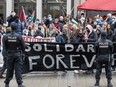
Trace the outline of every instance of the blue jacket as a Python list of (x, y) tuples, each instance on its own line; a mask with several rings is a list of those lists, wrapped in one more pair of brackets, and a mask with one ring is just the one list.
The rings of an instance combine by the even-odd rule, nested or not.
[(61, 43), (65, 43), (64, 38), (62, 36), (58, 35), (57, 37), (56, 35), (56, 42)]
[(23, 31), (24, 27), (22, 23), (19, 21), (18, 20), (17, 27), (16, 33), (20, 34), (18, 35), (23, 35)]

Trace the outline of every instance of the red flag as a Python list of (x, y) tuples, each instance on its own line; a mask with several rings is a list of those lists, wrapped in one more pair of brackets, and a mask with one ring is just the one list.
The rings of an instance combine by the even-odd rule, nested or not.
[(23, 6), (22, 7), (22, 11), (20, 13), (19, 20), (21, 20), (25, 22), (26, 22), (26, 17), (25, 12)]

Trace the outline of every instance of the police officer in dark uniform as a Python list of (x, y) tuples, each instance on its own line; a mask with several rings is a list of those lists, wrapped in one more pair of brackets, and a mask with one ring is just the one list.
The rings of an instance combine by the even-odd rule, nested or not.
[(22, 58), (22, 52), (24, 52), (25, 48), (24, 40), (23, 40), (22, 36), (21, 36), (16, 33), (15, 32), (16, 28), (17, 30), (17, 24), (14, 22), (11, 23), (12, 32), (3, 36), (3, 48), (5, 53), (4, 54), (8, 55), (6, 56), (7, 58), (7, 69), (6, 78), (4, 82), (5, 82), (5, 87), (9, 87), (9, 83), (12, 78), (13, 78), (13, 73), (15, 69), (15, 74), (16, 80), (18, 84), (18, 87), (24, 87), (22, 84), (23, 80), (22, 82), (22, 61), (23, 63)]
[(111, 82), (112, 77), (111, 68), (111, 63), (112, 59), (111, 56), (113, 48), (113, 43), (109, 40), (106, 39), (107, 34), (105, 33), (107, 32), (102, 31), (101, 34), (101, 38), (99, 38), (99, 39), (95, 44), (96, 51), (97, 55), (96, 60), (96, 75), (95, 76), (96, 80), (95, 87), (101, 87), (99, 86), (100, 76), (102, 71), (102, 67), (104, 63), (105, 65), (105, 69), (107, 81), (108, 83), (107, 82), (107, 87), (113, 87), (112, 83)]
[[(5, 53), (3, 48), (2, 52), (4, 64), (3, 65), (0, 69), (0, 78), (5, 78), (3, 75), (4, 71), (5, 72), (7, 64), (7, 61), (6, 54), (3, 53)], [(10, 33), (12, 31), (11, 27), (7, 27), (6, 30), (6, 34)]]

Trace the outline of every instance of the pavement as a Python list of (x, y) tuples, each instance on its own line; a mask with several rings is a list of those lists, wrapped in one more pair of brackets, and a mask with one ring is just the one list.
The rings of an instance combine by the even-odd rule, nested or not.
[[(74, 71), (67, 71), (67, 73), (61, 71), (57, 72), (49, 72), (51, 71), (47, 72), (47, 71), (42, 72), (38, 71), (39, 72), (33, 72), (23, 75), (24, 76), (23, 79), (25, 87), (94, 87), (95, 81), (95, 74), (91, 74), (87, 75), (82, 73), (83, 72), (79, 73), (74, 73)], [(107, 87), (107, 80), (105, 76), (105, 72), (104, 72), (101, 74), (100, 87)], [(112, 76), (113, 80), (112, 78), (113, 87), (116, 87), (116, 72), (113, 72), (113, 78)], [(11, 81), (10, 83), (10, 87), (18, 87), (14, 77)], [(0, 87), (5, 87), (4, 84), (4, 79), (0, 79)], [(5, 77), (5, 74), (4, 75)]]

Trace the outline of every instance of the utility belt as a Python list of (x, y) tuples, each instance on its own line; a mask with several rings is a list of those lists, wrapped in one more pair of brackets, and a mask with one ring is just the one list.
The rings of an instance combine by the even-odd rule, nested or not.
[(8, 50), (9, 55), (10, 54), (15, 53), (21, 53), (23, 51), (19, 50)]

